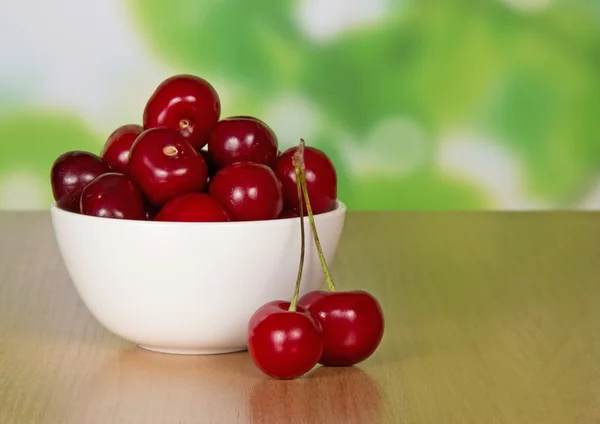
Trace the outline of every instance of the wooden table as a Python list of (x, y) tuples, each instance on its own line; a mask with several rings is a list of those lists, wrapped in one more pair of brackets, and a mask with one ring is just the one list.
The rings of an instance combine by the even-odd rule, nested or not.
[(600, 423), (600, 215), (591, 213), (350, 213), (333, 271), (339, 287), (368, 289), (380, 298), (386, 314), (387, 330), (378, 353), (358, 367), (346, 369), (317, 368), (306, 378), (287, 382), (269, 380), (254, 368), (247, 353), (200, 357), (170, 356), (143, 351), (103, 330), (82, 304), (71, 285), (56, 247), (48, 213), (0, 213), (0, 424), (51, 423), (327, 423), (511, 423)]

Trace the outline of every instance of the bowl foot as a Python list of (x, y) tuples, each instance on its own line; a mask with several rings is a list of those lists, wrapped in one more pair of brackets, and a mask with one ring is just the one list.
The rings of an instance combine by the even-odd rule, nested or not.
[(189, 355), (210, 355), (223, 354), (243, 351), (248, 350), (246, 346), (224, 349), (174, 349), (158, 347), (142, 345), (137, 345), (141, 348), (150, 351), (168, 354)]

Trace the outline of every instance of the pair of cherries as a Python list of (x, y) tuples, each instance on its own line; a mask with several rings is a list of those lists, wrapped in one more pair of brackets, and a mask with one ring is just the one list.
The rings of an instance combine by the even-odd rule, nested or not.
[(319, 240), (310, 200), (307, 191), (306, 173), (304, 160), (305, 146), (302, 140), (293, 157), (294, 170), (301, 216), (305, 204), (315, 244), (328, 287), (328, 291), (312, 291), (298, 299), (305, 252), (305, 239), (304, 220), (300, 218), (301, 238), (301, 255), (294, 295), (291, 302), (281, 300), (269, 302), (258, 309), (251, 317), (248, 327), (248, 349), (253, 361), (258, 368), (271, 377), (281, 379), (292, 379), (304, 375), (319, 363), (325, 366), (352, 366), (365, 360), (373, 354), (382, 340), (385, 326), (383, 312), (379, 303), (373, 296), (364, 291), (354, 291), (338, 292), (333, 282)]
[[(277, 137), (262, 120), (248, 116), (235, 116), (220, 120), (221, 103), (218, 94), (206, 80), (192, 75), (176, 75), (161, 82), (147, 103), (143, 115), (143, 125), (123, 125), (109, 136), (100, 156), (88, 152), (74, 151), (63, 154), (54, 163), (51, 176), (53, 193), (59, 207), (70, 211), (103, 217), (127, 219), (153, 219), (159, 221), (242, 221), (265, 220), (298, 216), (295, 175), (292, 160), (294, 148), (279, 154)], [(308, 189), (316, 213), (327, 212), (335, 208), (337, 193), (337, 175), (331, 160), (320, 150), (308, 147), (306, 161), (310, 175)]]

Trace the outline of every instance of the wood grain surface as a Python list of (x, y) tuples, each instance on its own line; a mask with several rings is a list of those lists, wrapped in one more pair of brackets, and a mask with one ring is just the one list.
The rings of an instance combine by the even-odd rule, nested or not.
[(90, 315), (72, 288), (56, 246), (47, 212), (0, 213), (0, 424), (53, 423), (328, 423), (511, 423), (600, 423), (600, 215), (592, 213), (418, 213), (396, 212), (350, 213), (333, 270), (339, 288), (365, 288), (379, 297), (388, 321), (383, 343), (376, 354), (358, 367), (345, 369), (317, 368), (305, 378), (286, 382), (269, 380), (253, 367), (247, 353), (199, 357), (172, 356), (144, 351), (104, 330)]

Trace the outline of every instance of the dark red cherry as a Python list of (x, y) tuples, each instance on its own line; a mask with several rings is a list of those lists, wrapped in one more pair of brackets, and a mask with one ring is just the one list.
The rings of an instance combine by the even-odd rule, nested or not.
[(221, 169), (216, 163), (211, 152), (203, 149), (204, 150), (200, 150), (200, 152), (203, 157), (204, 158), (207, 165), (209, 177), (212, 178)]
[(168, 201), (187, 193), (203, 191), (206, 187), (208, 174), (206, 163), (201, 155), (176, 131), (162, 127), (144, 131), (137, 139), (131, 150), (129, 168), (130, 174), (139, 185), (149, 201), (156, 206), (162, 206)]
[(292, 209), (286, 208), (279, 214), (278, 218), (281, 219), (293, 218), (297, 218), (299, 217), (299, 213), (296, 211)]
[(231, 220), (226, 210), (215, 200), (205, 193), (190, 193), (171, 200), (163, 206), (155, 217), (155, 221), (184, 222), (225, 222)]
[(123, 174), (117, 173), (108, 173), (100, 176), (95, 179), (86, 186), (81, 196), (81, 213), (87, 215), (108, 218), (138, 220), (145, 220), (147, 211), (141, 190), (137, 186), (131, 179)]
[(349, 291), (341, 292), (313, 291), (306, 294), (300, 299), (298, 304), (309, 311), (314, 318), (322, 325), (324, 342), (323, 353), (318, 363), (328, 366), (350, 366), (363, 361), (372, 355), (379, 345), (383, 337), (385, 325), (382, 309), (378, 301), (371, 295), (364, 291)]
[(280, 301), (272, 301), (259, 308), (250, 319), (248, 327), (248, 351), (255, 365), (263, 372), (271, 377), (279, 379), (292, 379), (303, 375), (311, 370), (316, 364), (321, 355), (323, 347), (322, 332), (319, 324), (304, 308), (298, 307), (296, 311), (289, 311), (290, 302)]
[(251, 162), (268, 165), (273, 165), (277, 154), (278, 144), (277, 137), (270, 127), (257, 118), (245, 117), (229, 117), (218, 122), (210, 135), (208, 147), (216, 164), (221, 168), (237, 162)]
[(63, 154), (58, 157), (53, 164), (51, 170), (51, 185), (54, 198), (58, 207), (73, 212), (80, 213), (80, 199), (82, 191), (92, 180), (101, 175), (111, 171), (108, 165), (102, 161), (100, 157), (92, 153), (81, 151), (71, 151)]
[(207, 144), (210, 132), (219, 120), (221, 109), (219, 96), (211, 84), (199, 77), (185, 74), (179, 74), (166, 79), (155, 90), (146, 105), (143, 116), (144, 129), (164, 126), (178, 131), (195, 149), (199, 150)]
[(100, 156), (110, 167), (115, 172), (126, 174), (128, 173), (128, 166), (130, 150), (137, 137), (143, 132), (143, 127), (139, 125), (129, 124), (117, 128), (108, 138), (104, 146)]
[(146, 213), (146, 220), (150, 221), (154, 220), (155, 217), (158, 212), (159, 208), (151, 204), (147, 201), (145, 201)]
[(220, 170), (211, 181), (209, 188), (209, 194), (227, 209), (234, 220), (241, 221), (271, 220), (277, 218), (283, 208), (283, 201), (281, 185), (274, 173), (268, 166), (254, 163), (245, 162), (230, 165)]
[[(304, 151), (305, 171), (307, 188), (310, 202), (314, 214), (318, 214), (328, 212), (334, 210), (336, 206), (337, 196), (337, 174), (334, 166), (332, 162), (326, 154), (317, 148), (306, 146)], [(299, 210), (299, 204), (295, 172), (292, 160), (293, 156), (296, 151), (296, 147), (292, 147), (281, 154), (276, 160), (275, 171), (282, 184), (283, 192), (286, 205), (293, 209)], [(305, 202), (303, 202), (304, 214), (307, 215)]]

